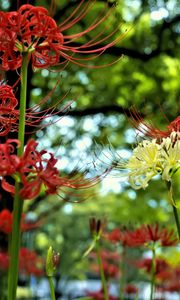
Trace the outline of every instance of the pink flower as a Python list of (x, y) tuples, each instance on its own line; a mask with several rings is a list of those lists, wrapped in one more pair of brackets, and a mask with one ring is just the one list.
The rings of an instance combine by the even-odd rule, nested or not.
[[(117, 29), (105, 36), (104, 35), (105, 27), (98, 33), (94, 33), (94, 36), (89, 41), (85, 41), (81, 46), (75, 43), (87, 34), (94, 31), (109, 16), (110, 12), (104, 14), (104, 10), (99, 14), (101, 17), (96, 19), (90, 24), (88, 28), (80, 32), (68, 35), (64, 33), (75, 25), (87, 15), (91, 9), (93, 4), (90, 0), (88, 3), (84, 4), (84, 0), (82, 0), (68, 18), (58, 26), (53, 18), (49, 14), (48, 10), (40, 6), (34, 7), (33, 5), (27, 4), (23, 5), (16, 11), (5, 13), (1, 12), (0, 17), (0, 47), (2, 66), (2, 70), (14, 70), (20, 67), (22, 63), (22, 53), (27, 51), (32, 59), (32, 65), (36, 68), (46, 68), (50, 66), (65, 64), (67, 61), (70, 62), (81, 65), (86, 65), (84, 62), (95, 59), (97, 57), (107, 49), (117, 43), (122, 37), (119, 37), (113, 40), (108, 41), (117, 31)], [(85, 58), (77, 57), (77, 54), (85, 54), (89, 56)], [(64, 61), (60, 62), (62, 57)]]

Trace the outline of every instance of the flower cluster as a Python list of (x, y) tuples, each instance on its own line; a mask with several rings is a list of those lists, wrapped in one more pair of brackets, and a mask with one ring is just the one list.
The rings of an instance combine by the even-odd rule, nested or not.
[(13, 177), (22, 183), (22, 187), (19, 193), (22, 199), (32, 199), (39, 195), (39, 194), (43, 186), (45, 188), (46, 194), (57, 194), (59, 189), (65, 188), (72, 189), (84, 189), (90, 187), (99, 180), (98, 176), (90, 180), (86, 180), (80, 175), (73, 178), (69, 178), (66, 176), (63, 177), (59, 175), (59, 172), (55, 165), (57, 161), (52, 153), (48, 153), (46, 150), (38, 151), (37, 149), (38, 143), (31, 139), (27, 144), (27, 145), (21, 158), (14, 154), (15, 150), (12, 142), (19, 146), (18, 140), (7, 140), (7, 142), (3, 144), (0, 144), (0, 168), (1, 184), (3, 189), (11, 193), (15, 192), (14, 185), (9, 184), (6, 177), (11, 176)]
[[(118, 277), (120, 273), (118, 263), (120, 259), (120, 255), (116, 252), (108, 250), (102, 249), (100, 254), (101, 256), (103, 267), (104, 273), (107, 279), (108, 278), (116, 278)], [(93, 261), (96, 260), (96, 254), (95, 252), (91, 252), (89, 258), (92, 259), (91, 266), (91, 270), (96, 273), (99, 273), (99, 266)]]
[[(93, 38), (82, 45), (71, 45), (86, 34), (94, 30), (108, 17), (109, 13), (105, 13), (100, 20), (96, 19), (87, 29), (75, 34), (67, 35), (62, 33), (72, 27), (87, 15), (92, 6), (91, 0), (83, 8), (82, 6), (84, 1), (81, 1), (77, 8), (67, 19), (58, 26), (54, 19), (49, 14), (48, 10), (40, 6), (35, 7), (29, 4), (22, 5), (17, 11), (7, 12), (0, 12), (0, 54), (1, 66), (3, 70), (14, 70), (22, 66), (22, 61), (23, 53), (27, 52), (32, 59), (32, 65), (36, 68), (45, 68), (56, 65), (64, 64), (64, 61), (61, 62), (61, 56), (65, 61), (69, 61), (83, 65), (83, 60), (93, 59), (97, 57), (109, 47), (115, 44), (120, 38), (120, 37), (104, 45), (100, 45), (100, 43), (108, 40), (117, 30), (105, 37), (98, 33)], [(74, 55), (78, 53), (92, 55), (93, 53), (97, 53), (97, 55), (85, 59), (79, 58)]]
[[(0, 232), (2, 232), (6, 234), (10, 234), (12, 231), (13, 218), (13, 214), (7, 209), (3, 209), (0, 213)], [(26, 215), (24, 214), (22, 215), (21, 224), (21, 231), (28, 231), (36, 228), (40, 226), (40, 222), (27, 222), (26, 219)]]
[[(21, 274), (26, 275), (42, 276), (44, 273), (44, 260), (39, 256), (38, 256), (36, 252), (28, 249), (26, 248), (22, 248), (20, 249), (19, 258), (19, 269)], [(0, 270), (5, 271), (8, 269), (9, 265), (9, 256), (7, 252), (0, 252)]]
[(163, 138), (161, 142), (157, 139), (153, 139), (152, 141), (146, 140), (142, 141), (133, 151), (133, 153), (128, 162), (125, 166), (129, 171), (129, 182), (134, 189), (138, 189), (142, 188), (145, 189), (148, 185), (149, 181), (156, 175), (161, 175), (162, 179), (168, 182), (171, 181), (171, 178), (180, 167), (180, 133), (173, 131), (169, 137)]
[(168, 228), (160, 228), (158, 224), (152, 225), (154, 224), (151, 225), (143, 225), (133, 230), (120, 230), (119, 228), (115, 228), (114, 230), (109, 233), (106, 233), (105, 238), (114, 243), (120, 243), (122, 246), (127, 247), (133, 247), (146, 246), (151, 244), (152, 243), (159, 243), (157, 244), (163, 247), (177, 245), (178, 241), (178, 240), (173, 229), (171, 230), (166, 229)]
[[(155, 263), (155, 273), (156, 277), (161, 277), (161, 273), (164, 273), (165, 270), (168, 270), (169, 266), (169, 265), (166, 261), (166, 260), (160, 258), (156, 258)], [(136, 263), (136, 264), (138, 268), (143, 269), (147, 274), (151, 274), (152, 266), (152, 259), (150, 258), (144, 258), (140, 260)]]

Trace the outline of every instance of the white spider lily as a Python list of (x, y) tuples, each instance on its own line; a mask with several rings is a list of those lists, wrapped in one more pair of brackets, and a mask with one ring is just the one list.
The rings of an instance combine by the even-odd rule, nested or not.
[(158, 174), (162, 175), (162, 179), (166, 181), (170, 181), (173, 175), (180, 167), (180, 140), (178, 139), (178, 135), (174, 135), (174, 131), (171, 136), (163, 139), (161, 144), (156, 138), (151, 141), (145, 140), (141, 143), (135, 148), (131, 157), (125, 167), (129, 170), (129, 182), (133, 188), (138, 189), (142, 188), (145, 189), (148, 185), (149, 181)]

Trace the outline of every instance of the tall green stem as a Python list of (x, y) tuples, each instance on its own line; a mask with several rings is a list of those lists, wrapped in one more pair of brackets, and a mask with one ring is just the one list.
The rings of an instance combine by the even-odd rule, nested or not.
[[(19, 195), (20, 183), (16, 182), (15, 187), (14, 205), (13, 210), (13, 220), (12, 237), (10, 249), (10, 262), (8, 278), (8, 300), (16, 300), (16, 293), (18, 278), (19, 253), (20, 245), (21, 234), (20, 230), (21, 220), (21, 216), (23, 208), (23, 202)], [(24, 147), (25, 124), (26, 97), (27, 91), (27, 80), (28, 58), (28, 53), (23, 53), (23, 60), (21, 70), (21, 79), (20, 102), (20, 109), (19, 107), (20, 113), (18, 133), (18, 139), (20, 142), (20, 146), (17, 151), (18, 156), (22, 156)]]
[(180, 223), (178, 213), (176, 206), (176, 203), (174, 199), (173, 200), (173, 195), (172, 182), (167, 182), (167, 186), (168, 188), (170, 201), (172, 205), (173, 209), (174, 216), (176, 225), (179, 238), (180, 241)]
[(50, 289), (51, 300), (56, 300), (55, 295), (53, 283), (52, 277), (48, 276), (49, 285)]
[(108, 291), (107, 284), (104, 272), (101, 256), (100, 251), (99, 240), (97, 240), (96, 243), (96, 250), (98, 262), (99, 267), (100, 271), (101, 280), (103, 289), (104, 296), (104, 300), (108, 300), (109, 299), (108, 295)]
[(151, 280), (150, 295), (150, 300), (153, 300), (154, 297), (155, 283), (156, 267), (156, 255), (155, 248), (153, 245), (152, 252), (152, 260), (151, 275)]
[(120, 268), (121, 270), (120, 285), (120, 300), (123, 300), (124, 298), (125, 283), (126, 281), (126, 248), (125, 246), (121, 246), (123, 247), (121, 258), (121, 264)]

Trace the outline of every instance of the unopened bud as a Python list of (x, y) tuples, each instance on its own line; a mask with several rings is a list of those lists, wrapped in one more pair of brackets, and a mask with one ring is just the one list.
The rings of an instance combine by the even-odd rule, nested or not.
[(56, 269), (59, 263), (60, 254), (59, 253), (55, 253), (53, 250), (51, 246), (50, 246), (47, 253), (46, 262), (46, 273), (48, 277), (52, 277), (53, 276)]
[(105, 223), (100, 220), (101, 219), (96, 219), (93, 217), (94, 218), (90, 218), (89, 221), (90, 231), (92, 235), (93, 236), (100, 237), (104, 227)]

